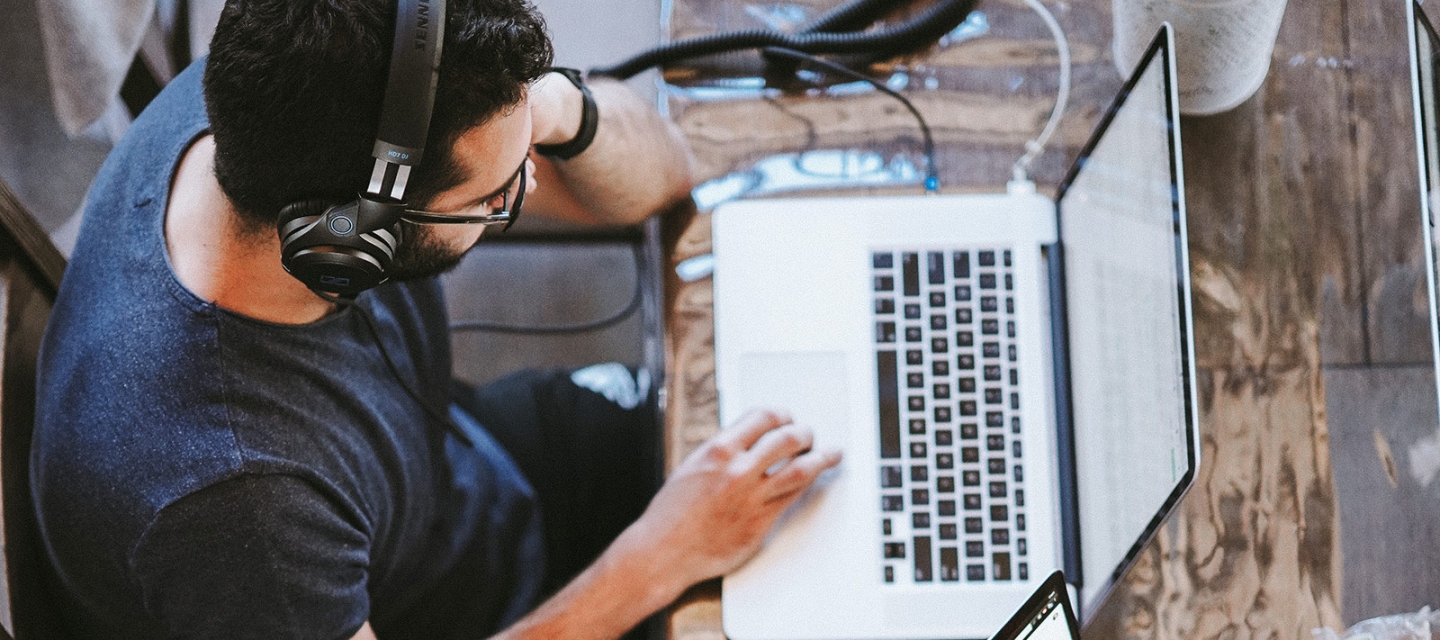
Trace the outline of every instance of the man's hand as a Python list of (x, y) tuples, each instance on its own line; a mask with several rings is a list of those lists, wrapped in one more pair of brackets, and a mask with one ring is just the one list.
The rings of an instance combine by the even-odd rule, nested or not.
[(730, 572), (753, 556), (781, 513), (812, 484), (820, 473), (836, 465), (842, 458), (838, 449), (812, 450), (813, 434), (808, 428), (792, 424), (790, 417), (779, 412), (760, 410), (751, 412), (709, 440), (680, 464), (633, 528), (649, 540), (655, 554), (665, 558), (683, 588), (699, 581)]

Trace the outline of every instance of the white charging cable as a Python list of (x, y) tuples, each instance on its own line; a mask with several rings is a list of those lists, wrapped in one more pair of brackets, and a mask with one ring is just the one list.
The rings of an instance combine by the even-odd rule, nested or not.
[[(1038, 136), (1025, 144), (1025, 153), (1012, 165), (1012, 188), (1029, 182), (1028, 175), (1028, 167), (1042, 152), (1057, 128), (1068, 101), (1071, 82), (1071, 56), (1067, 38), (1055, 17), (1039, 0), (1024, 0), (1024, 2), (1038, 14), (1052, 33), (1057, 47), (1060, 71), (1058, 92), (1054, 108), (1046, 124)], [(1033, 183), (1028, 188), (1033, 191)]]

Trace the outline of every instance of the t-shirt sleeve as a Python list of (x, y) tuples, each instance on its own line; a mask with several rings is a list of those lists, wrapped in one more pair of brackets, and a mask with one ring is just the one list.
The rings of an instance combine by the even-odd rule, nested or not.
[(356, 517), (310, 482), (289, 475), (251, 475), (227, 480), (191, 493), (163, 508), (140, 540), (131, 557), (131, 567), (147, 613), (158, 620), (170, 638), (349, 639), (368, 617), (367, 574), (370, 544)]

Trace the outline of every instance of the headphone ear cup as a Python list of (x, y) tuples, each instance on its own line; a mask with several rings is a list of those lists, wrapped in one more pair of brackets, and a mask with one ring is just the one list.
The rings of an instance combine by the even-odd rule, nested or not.
[(313, 199), (296, 202), (283, 208), (276, 221), (281, 244), (281, 262), (286, 271), (314, 290), (337, 295), (352, 296), (387, 281), (399, 240), (399, 225), (361, 232), (356, 227), (360, 201), (338, 204), (331, 201)]

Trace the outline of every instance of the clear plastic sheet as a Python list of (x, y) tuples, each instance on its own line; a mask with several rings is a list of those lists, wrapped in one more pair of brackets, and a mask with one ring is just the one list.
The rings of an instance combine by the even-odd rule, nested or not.
[(1440, 611), (1433, 611), (1427, 606), (1417, 612), (1373, 618), (1360, 622), (1341, 633), (1328, 628), (1315, 629), (1311, 632), (1315, 640), (1440, 640)]

